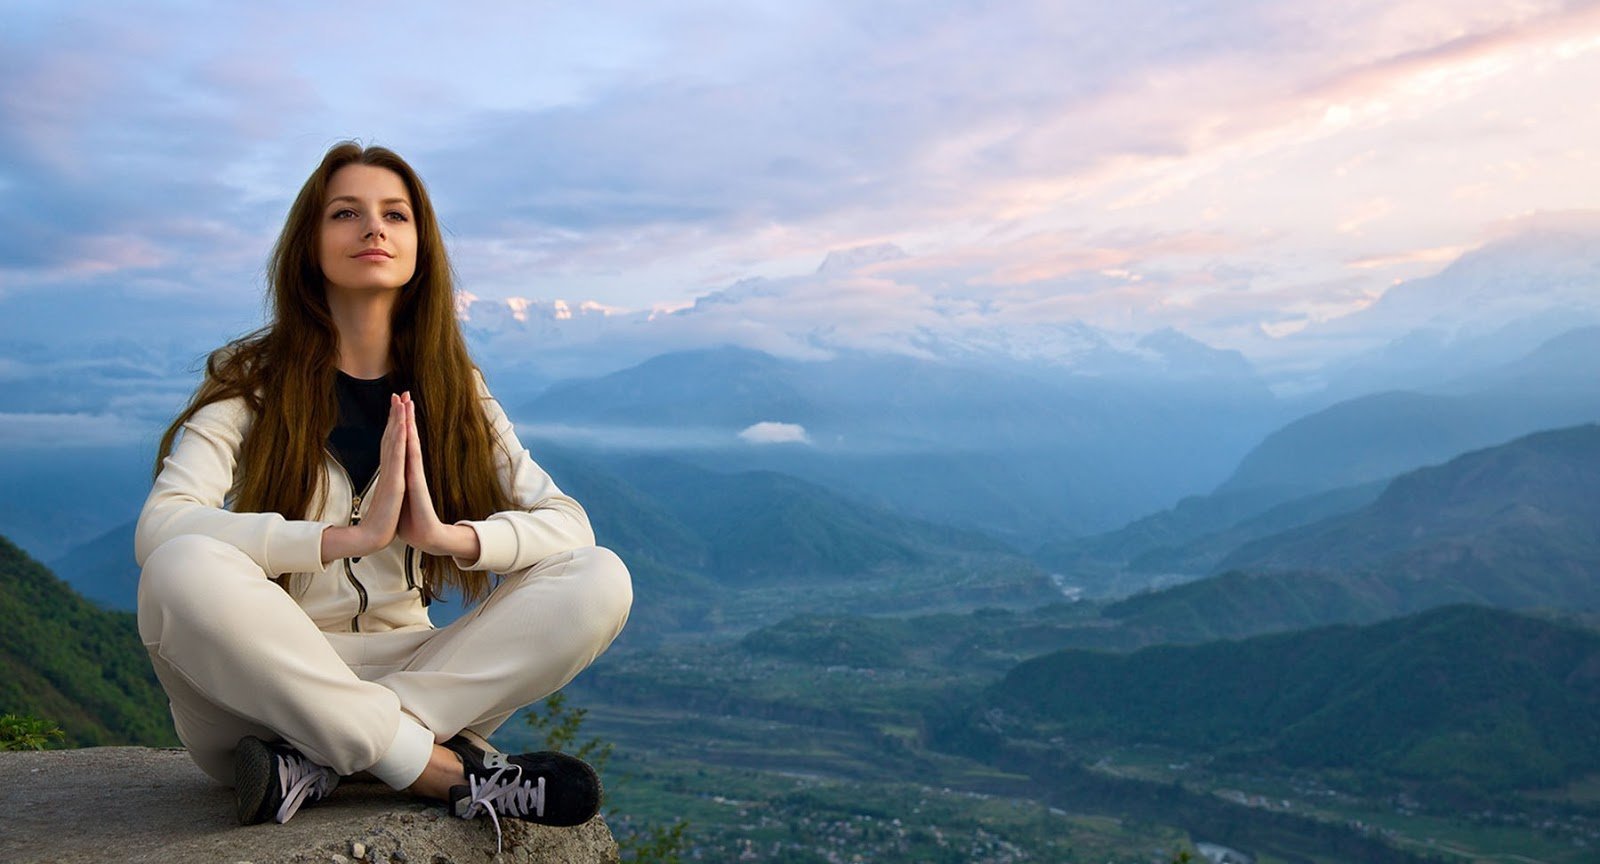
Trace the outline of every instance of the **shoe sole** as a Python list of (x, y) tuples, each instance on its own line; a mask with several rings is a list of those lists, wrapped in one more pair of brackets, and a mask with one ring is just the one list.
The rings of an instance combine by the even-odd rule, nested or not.
[(245, 737), (239, 742), (234, 754), (236, 813), (240, 825), (250, 825), (266, 821), (269, 817), (269, 791), (275, 779), (274, 760), (271, 750), (261, 741), (254, 737)]

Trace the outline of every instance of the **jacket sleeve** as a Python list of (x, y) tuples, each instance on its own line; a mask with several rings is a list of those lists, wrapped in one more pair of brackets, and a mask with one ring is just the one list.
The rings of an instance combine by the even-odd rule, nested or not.
[(500, 405), (490, 394), (480, 374), (474, 372), (475, 381), (495, 439), (497, 466), (517, 509), (494, 513), (482, 520), (464, 520), (457, 523), (473, 528), (479, 538), (480, 554), (476, 562), (455, 558), (456, 564), (464, 570), (484, 570), (505, 573), (528, 567), (548, 556), (595, 544), (595, 537), (586, 512), (577, 501), (561, 492), (546, 472), (536, 464), (519, 440), (512, 424)]
[(232, 486), (240, 446), (251, 422), (251, 413), (241, 397), (204, 405), (184, 425), (170, 455), (165, 459), (139, 517), (135, 534), (135, 555), (141, 568), (150, 554), (165, 541), (181, 535), (196, 534), (211, 537), (239, 548), (271, 578), (285, 573), (322, 571), (321, 537), (328, 523), (287, 519), (276, 513), (237, 513), (226, 509), (226, 499)]

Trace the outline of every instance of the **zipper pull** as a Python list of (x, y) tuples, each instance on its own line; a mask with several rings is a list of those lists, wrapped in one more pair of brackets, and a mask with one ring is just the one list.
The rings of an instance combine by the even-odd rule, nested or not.
[(360, 521), (359, 511), (362, 499), (360, 495), (355, 495), (352, 502), (351, 519), (351, 525), (357, 525)]

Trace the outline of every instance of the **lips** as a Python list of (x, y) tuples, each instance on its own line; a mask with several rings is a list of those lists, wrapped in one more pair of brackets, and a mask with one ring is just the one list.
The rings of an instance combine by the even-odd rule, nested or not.
[(388, 259), (394, 256), (383, 249), (367, 249), (351, 257), (367, 259)]

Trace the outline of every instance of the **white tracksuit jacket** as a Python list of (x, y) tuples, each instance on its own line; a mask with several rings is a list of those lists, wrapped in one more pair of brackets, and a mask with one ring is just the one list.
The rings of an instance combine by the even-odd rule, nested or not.
[[(136, 527), (135, 553), (140, 565), (166, 540), (186, 534), (208, 535), (238, 548), (272, 577), (290, 574), (294, 597), (320, 630), (327, 632), (373, 632), (431, 627), (422, 598), (420, 553), (399, 539), (372, 555), (321, 563), (321, 535), (326, 526), (354, 524), (364, 514), (366, 503), (353, 487), (348, 474), (331, 454), (324, 454), (326, 493), (320, 510), (304, 520), (289, 520), (276, 513), (236, 513), (228, 509), (237, 456), (253, 416), (241, 397), (205, 405), (186, 422), (144, 505)], [(465, 521), (478, 535), (481, 553), (477, 561), (455, 560), (462, 569), (506, 573), (527, 567), (550, 556), (596, 543), (585, 509), (562, 493), (522, 446), (506, 413), (488, 391), (480, 374), (473, 375), (497, 442), (496, 464), (518, 509), (495, 513), (482, 520)]]

